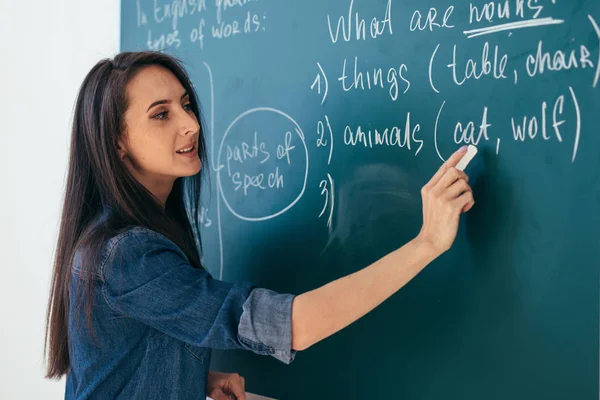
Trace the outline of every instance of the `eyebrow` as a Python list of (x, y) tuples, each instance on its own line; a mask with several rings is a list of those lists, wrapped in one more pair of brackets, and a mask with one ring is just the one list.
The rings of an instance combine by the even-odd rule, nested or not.
[[(148, 107), (147, 112), (152, 108), (155, 106), (162, 104), (166, 104), (171, 103), (171, 100), (169, 99), (161, 99), (163, 100), (158, 100), (154, 102)], [(187, 96), (190, 94), (186, 91), (182, 94), (181, 99), (182, 100)]]

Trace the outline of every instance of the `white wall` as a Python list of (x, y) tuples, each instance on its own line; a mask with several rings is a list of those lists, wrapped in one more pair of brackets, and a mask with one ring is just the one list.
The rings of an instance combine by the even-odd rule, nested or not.
[(44, 322), (59, 215), (67, 163), (68, 143), (72, 111), (77, 90), (87, 71), (101, 58), (114, 56), (119, 47), (119, 32), (120, 2), (116, 0), (48, 0), (18, 1), (0, 0), (0, 191), (0, 399), (63, 399), (64, 382), (47, 381), (43, 377)]

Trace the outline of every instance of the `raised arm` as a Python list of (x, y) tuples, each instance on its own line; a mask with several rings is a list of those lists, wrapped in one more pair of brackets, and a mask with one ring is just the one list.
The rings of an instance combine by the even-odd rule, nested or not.
[(470, 209), (475, 204), (466, 174), (454, 168), (467, 149), (463, 148), (452, 155), (448, 160), (422, 189), (423, 207), (423, 226), (418, 236), (400, 248), (361, 270), (331, 282), (321, 287), (294, 297), (292, 305), (292, 349), (303, 350), (349, 325), (369, 312), (405, 285), (433, 260), (450, 248), (456, 237), (460, 215)]

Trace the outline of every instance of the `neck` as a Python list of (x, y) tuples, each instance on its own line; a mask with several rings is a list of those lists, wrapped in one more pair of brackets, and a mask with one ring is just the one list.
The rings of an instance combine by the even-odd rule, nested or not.
[(168, 198), (172, 190), (174, 183), (174, 178), (166, 177), (156, 178), (158, 177), (138, 176), (134, 177), (155, 197), (162, 207), (164, 209)]
[(135, 165), (129, 157), (125, 157), (124, 159), (126, 167), (135, 179), (145, 187), (157, 200), (164, 210), (166, 205), (166, 202), (172, 190), (176, 178), (171, 176), (147, 173), (144, 172)]

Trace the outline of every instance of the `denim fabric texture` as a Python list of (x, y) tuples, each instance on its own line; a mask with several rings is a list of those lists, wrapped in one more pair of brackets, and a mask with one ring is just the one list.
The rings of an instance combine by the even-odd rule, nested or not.
[(291, 307), (294, 296), (252, 286), (248, 283), (230, 283), (214, 279), (206, 270), (192, 267), (183, 251), (174, 243), (161, 234), (144, 228), (135, 227), (105, 242), (95, 281), (92, 318), (95, 338), (88, 331), (83, 312), (75, 321), (76, 292), (79, 282), (81, 250), (76, 251), (73, 266), (73, 281), (69, 310), (69, 351), (71, 368), (67, 376), (65, 399), (204, 399), (212, 349), (246, 349), (262, 355), (270, 355), (287, 364), (293, 361), (295, 353), (291, 348)]

